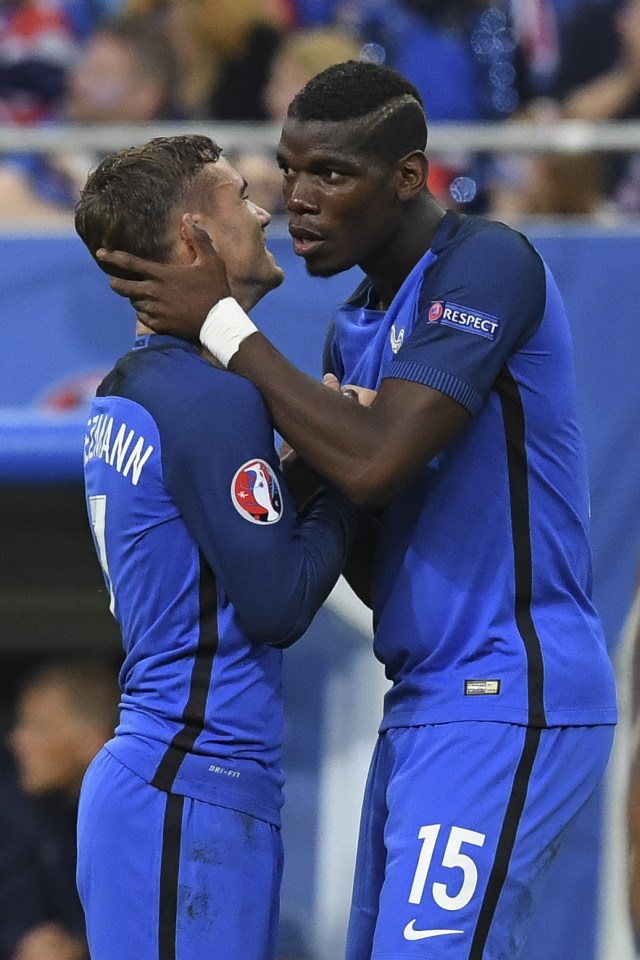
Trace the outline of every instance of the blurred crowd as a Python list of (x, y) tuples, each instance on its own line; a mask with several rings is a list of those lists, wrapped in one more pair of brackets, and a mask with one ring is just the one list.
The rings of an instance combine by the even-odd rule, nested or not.
[[(310, 77), (331, 64), (350, 58), (368, 58), (397, 68), (421, 91), (431, 122), (528, 121), (545, 126), (566, 118), (594, 121), (634, 120), (640, 118), (640, 0), (0, 0), (0, 122), (5, 124), (124, 123), (181, 120), (281, 122), (290, 99)], [(430, 188), (448, 206), (483, 213), (511, 222), (532, 215), (574, 215), (595, 218), (640, 213), (640, 149), (638, 153), (452, 154), (431, 157)], [(100, 158), (67, 149), (45, 154), (6, 152), (0, 156), (0, 217), (48, 219), (71, 211), (88, 171)], [(252, 199), (276, 213), (281, 212), (280, 179), (273, 157), (258, 150), (231, 156), (250, 182)]]

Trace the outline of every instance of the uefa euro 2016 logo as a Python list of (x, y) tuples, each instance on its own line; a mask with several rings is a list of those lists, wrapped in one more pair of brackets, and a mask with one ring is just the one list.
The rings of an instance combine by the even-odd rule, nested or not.
[(231, 498), (236, 509), (245, 519), (257, 524), (271, 524), (277, 522), (282, 515), (283, 507), (281, 491), (277, 478), (272, 468), (264, 460), (256, 459), (247, 462), (240, 467), (234, 476), (231, 486)]
[(444, 310), (444, 303), (437, 301), (433, 301), (428, 312), (428, 322), (435, 323), (439, 321), (443, 314)]

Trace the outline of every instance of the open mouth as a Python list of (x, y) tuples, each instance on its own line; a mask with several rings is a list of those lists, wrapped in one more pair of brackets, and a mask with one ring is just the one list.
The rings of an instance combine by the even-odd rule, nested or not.
[(293, 243), (293, 247), (294, 253), (298, 256), (304, 257), (309, 255), (316, 251), (321, 246), (323, 242), (322, 240), (318, 240), (300, 239), (294, 238)]
[(289, 231), (293, 241), (293, 247), (294, 253), (298, 256), (305, 257), (311, 255), (323, 244), (324, 240), (319, 234), (298, 227), (290, 226)]

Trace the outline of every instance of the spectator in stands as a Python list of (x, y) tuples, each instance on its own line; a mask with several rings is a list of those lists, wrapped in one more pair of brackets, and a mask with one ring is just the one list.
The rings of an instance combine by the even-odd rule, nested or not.
[(267, 80), (270, 64), (283, 32), (285, 17), (273, 0), (266, 4), (263, 0), (203, 0), (196, 4), (175, 0), (125, 0), (125, 12), (134, 15), (143, 15), (160, 20), (168, 25), (176, 46), (182, 67), (183, 106), (189, 115), (226, 121), (262, 121), (267, 117), (261, 94)]
[(269, 7), (258, 0), (211, 0), (203, 5), (208, 9), (206, 39), (212, 53), (221, 53), (221, 60), (219, 70), (209, 100), (207, 112), (208, 117), (225, 121), (258, 121), (268, 119), (263, 97), (263, 92), (268, 79), (271, 64), (283, 34)]
[[(508, 117), (530, 98), (527, 64), (517, 37), (509, 3), (504, 0), (392, 0), (383, 4), (362, 4), (360, 18), (353, 20), (370, 51), (368, 56), (396, 69), (414, 84), (424, 98), (429, 122), (454, 122), (497, 121)], [(485, 162), (469, 153), (431, 153), (429, 187), (445, 207), (458, 207), (470, 212), (483, 212)]]
[(93, 757), (113, 733), (116, 724), (119, 694), (115, 670), (102, 663), (76, 661), (45, 666), (27, 681), (18, 698), (16, 723), (8, 741), (15, 758), (17, 779), (13, 777), (5, 756), (0, 764), (0, 793), (3, 813), (0, 824), (0, 960), (88, 960), (83, 915), (75, 883), (77, 802), (82, 778)]
[[(592, 153), (555, 153), (499, 154), (493, 158), (487, 178), (487, 214), (491, 218), (513, 225), (532, 217), (578, 217), (603, 220), (607, 213), (602, 186), (600, 157)], [(541, 99), (518, 114), (518, 120), (542, 125), (556, 123), (556, 114), (552, 106), (549, 112), (549, 102)]]
[[(102, 24), (87, 44), (84, 57), (71, 72), (66, 96), (59, 115), (61, 119), (82, 123), (134, 123), (142, 125), (151, 121), (171, 119), (175, 116), (172, 101), (176, 70), (173, 47), (162, 26), (131, 19)], [(24, 154), (5, 157), (0, 167), (0, 216), (45, 219), (68, 217), (74, 207), (89, 170), (101, 157), (91, 153), (62, 149), (49, 155)]]
[(531, 217), (575, 217), (601, 220), (607, 216), (601, 189), (600, 167), (597, 157), (592, 154), (549, 153), (540, 155), (522, 155), (497, 158), (487, 182), (488, 217), (514, 226)]
[(281, 41), (272, 62), (263, 95), (264, 103), (268, 119), (281, 125), (286, 118), (288, 106), (295, 95), (311, 78), (329, 66), (351, 59), (358, 59), (363, 44), (337, 27), (320, 27), (312, 29), (304, 29), (292, 32)]
[(509, 115), (528, 97), (522, 59), (508, 5), (501, 0), (391, 0), (391, 2), (374, 6), (361, 25), (363, 36), (379, 44), (386, 63), (406, 76), (418, 89), (427, 105), (430, 121), (467, 121), (500, 119)]
[(81, 123), (141, 123), (174, 118), (173, 90), (176, 77), (176, 66), (171, 43), (165, 30), (137, 19), (122, 19), (102, 26), (92, 37), (83, 59), (70, 75), (68, 92), (63, 109), (64, 119)]
[[(267, 83), (262, 94), (268, 120), (281, 125), (284, 121), (289, 103), (307, 81), (327, 67), (359, 56), (361, 44), (336, 27), (319, 27), (292, 32), (281, 41), (272, 62)], [(236, 154), (231, 160), (249, 182), (252, 201), (274, 213), (283, 213), (282, 175), (275, 161), (275, 156), (259, 151), (244, 151)]]
[(548, 94), (556, 78), (560, 59), (560, 48), (559, 41), (560, 19), (554, 0), (511, 0), (510, 7), (516, 39), (524, 61), (528, 95), (541, 96)]
[(576, 92), (595, 79), (608, 73), (615, 65), (621, 51), (621, 41), (616, 24), (618, 13), (626, 4), (626, 0), (602, 0), (586, 3), (582, 0), (562, 22), (560, 37), (561, 58), (552, 92), (553, 99), (558, 102), (566, 101)]
[(51, 117), (63, 98), (67, 71), (74, 60), (78, 49), (71, 22), (67, 17), (62, 3), (51, 0), (0, 0), (0, 123), (32, 123)]
[(65, 12), (72, 26), (74, 35), (82, 41), (86, 41), (102, 22), (108, 19), (114, 19), (119, 15), (122, 5), (122, 0), (62, 0)]
[[(557, 91), (560, 117), (591, 121), (640, 120), (640, 0), (610, 0), (602, 5), (577, 8), (573, 17), (569, 22), (563, 44), (563, 66), (560, 71)], [(640, 213), (640, 156), (612, 155), (604, 165), (604, 187), (618, 211), (625, 213)]]
[[(552, 97), (533, 104), (523, 119), (537, 119), (549, 125), (565, 119), (592, 121), (640, 119), (640, 0), (606, 0), (576, 7), (564, 26), (561, 36), (561, 59)], [(640, 155), (618, 154), (606, 156), (594, 154), (564, 154), (503, 158), (496, 164), (491, 189), (490, 215), (509, 222), (531, 215), (577, 215), (603, 219), (617, 212), (640, 213)]]

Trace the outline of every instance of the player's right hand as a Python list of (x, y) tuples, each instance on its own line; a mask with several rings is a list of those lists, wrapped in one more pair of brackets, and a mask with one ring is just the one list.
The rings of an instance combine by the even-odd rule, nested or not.
[(220, 300), (231, 295), (225, 267), (206, 231), (185, 214), (182, 223), (183, 238), (193, 250), (194, 260), (188, 264), (167, 264), (146, 260), (124, 251), (102, 249), (97, 251), (97, 259), (111, 277), (110, 284), (115, 292), (131, 301), (140, 322), (159, 333), (165, 333), (196, 342), (203, 323), (210, 309)]

